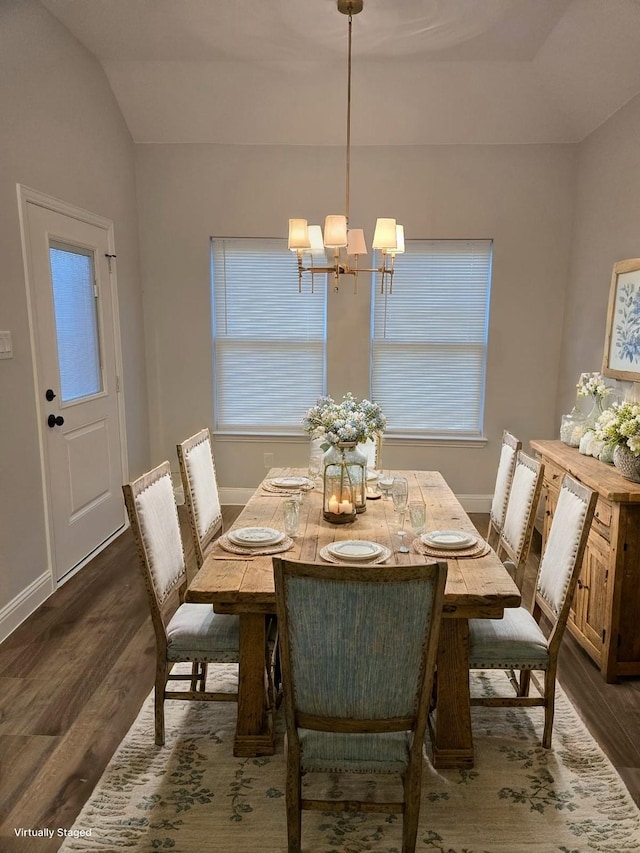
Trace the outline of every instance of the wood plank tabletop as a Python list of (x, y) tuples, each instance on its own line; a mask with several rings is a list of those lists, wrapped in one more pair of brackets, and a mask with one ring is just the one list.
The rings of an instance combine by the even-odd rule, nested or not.
[[(367, 501), (367, 511), (358, 515), (354, 523), (335, 525), (323, 519), (321, 488), (304, 493), (301, 506), (300, 527), (292, 548), (284, 553), (288, 558), (314, 562), (323, 562), (320, 552), (323, 547), (335, 541), (357, 539), (374, 541), (390, 549), (391, 555), (387, 564), (413, 564), (433, 562), (435, 558), (416, 554), (411, 547), (414, 536), (406, 522), (405, 526), (410, 553), (399, 553), (398, 518), (392, 501), (381, 498)], [(226, 551), (216, 541), (187, 592), (187, 601), (213, 603), (220, 612), (274, 611), (275, 594), (271, 555), (255, 556), (245, 560)], [(493, 550), (484, 557), (468, 558), (451, 556), (447, 558), (449, 568), (444, 609), (446, 615), (461, 618), (500, 617), (504, 607), (517, 607), (520, 603), (520, 593)], [(394, 471), (393, 475), (406, 477), (409, 484), (409, 501), (423, 499), (426, 505), (426, 530), (456, 529), (478, 535), (475, 527), (439, 472), (411, 471)], [(283, 530), (282, 506), (285, 496), (264, 490), (261, 483), (231, 529), (249, 526), (265, 526)], [(305, 474), (291, 469), (272, 469), (266, 478)]]

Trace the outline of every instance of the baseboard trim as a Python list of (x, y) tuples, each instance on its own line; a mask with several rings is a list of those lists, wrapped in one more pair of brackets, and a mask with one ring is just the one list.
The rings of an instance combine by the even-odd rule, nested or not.
[(42, 574), (23, 590), (11, 601), (0, 610), (0, 642), (2, 642), (52, 594), (54, 590), (53, 582), (51, 573), (47, 571)]

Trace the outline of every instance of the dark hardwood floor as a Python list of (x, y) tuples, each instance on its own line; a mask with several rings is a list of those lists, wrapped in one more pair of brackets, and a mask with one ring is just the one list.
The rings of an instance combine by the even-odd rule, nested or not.
[[(64, 829), (69, 828), (100, 777), (111, 756), (132, 723), (153, 682), (154, 643), (145, 594), (131, 533), (127, 532), (62, 587), (0, 646), (0, 850), (4, 853), (50, 853), (61, 846)], [(559, 679), (580, 714), (640, 805), (640, 679), (627, 679), (616, 685), (606, 684), (586, 653), (566, 634), (560, 658)], [(19, 838), (15, 829), (53, 829), (54, 838)], [(530, 596), (538, 559), (535, 550), (528, 564), (524, 597)], [(240, 508), (226, 507), (223, 512), (227, 526), (237, 515)], [(483, 536), (486, 532), (487, 516), (471, 516)], [(193, 553), (185, 524), (185, 550), (192, 570)]]

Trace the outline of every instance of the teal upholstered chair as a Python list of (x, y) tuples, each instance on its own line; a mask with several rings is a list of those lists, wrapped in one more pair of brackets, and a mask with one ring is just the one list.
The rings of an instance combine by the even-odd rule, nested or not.
[[(414, 853), (419, 809), (424, 736), (437, 648), (447, 564), (384, 567), (304, 564), (274, 557), (277, 610), (280, 629), (287, 745), (286, 796), (289, 853), (300, 853), (303, 809), (403, 812), (403, 853)], [(308, 772), (401, 774), (404, 795), (401, 802), (382, 803), (303, 798), (301, 776)]]
[[(237, 694), (210, 692), (206, 691), (207, 662), (239, 662), (239, 616), (215, 614), (210, 604), (181, 603), (186, 583), (185, 562), (169, 462), (165, 462), (131, 483), (123, 486), (125, 500), (140, 559), (140, 565), (147, 590), (156, 642), (155, 715), (155, 743), (164, 744), (164, 699), (177, 699), (206, 701), (219, 700), (237, 700)], [(172, 668), (176, 662), (192, 662), (191, 674), (172, 674)], [(168, 681), (191, 681), (189, 690), (167, 691)]]
[[(471, 704), (502, 707), (525, 706), (543, 706), (545, 711), (542, 745), (548, 749), (551, 745), (558, 652), (574, 593), (598, 494), (565, 474), (537, 577), (531, 609), (523, 607), (505, 609), (503, 619), (471, 619), (469, 623), (470, 633), (470, 669), (498, 669), (508, 671), (516, 694), (511, 696), (471, 697)], [(544, 671), (544, 679), (537, 695), (529, 696), (531, 671)], [(546, 617), (546, 631), (542, 627), (542, 616)]]
[(504, 563), (520, 590), (522, 590), (526, 561), (529, 554), (545, 466), (540, 462), (519, 451), (517, 457), (504, 520), (496, 551), (501, 559), (508, 558)]
[(490, 509), (490, 516), (487, 537), (487, 541), (494, 545), (502, 531), (516, 462), (517, 453), (521, 450), (522, 444), (520, 440), (505, 430), (502, 437), (500, 457), (496, 477), (492, 502)]

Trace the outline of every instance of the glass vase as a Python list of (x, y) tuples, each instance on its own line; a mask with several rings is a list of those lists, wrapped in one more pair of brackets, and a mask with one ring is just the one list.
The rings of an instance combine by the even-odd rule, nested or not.
[(323, 458), (323, 484), (324, 488), (323, 505), (323, 515), (326, 520), (336, 524), (348, 523), (354, 520), (357, 512), (366, 509), (366, 459), (356, 448), (356, 443), (343, 443), (329, 447)]
[(579, 447), (582, 438), (586, 430), (585, 424), (587, 419), (584, 414), (574, 407), (571, 413), (562, 415), (560, 431), (560, 438), (562, 442), (572, 447)]

